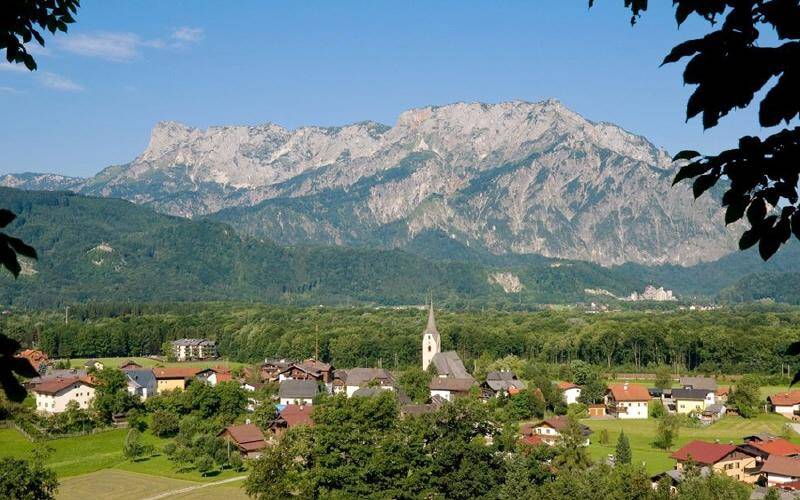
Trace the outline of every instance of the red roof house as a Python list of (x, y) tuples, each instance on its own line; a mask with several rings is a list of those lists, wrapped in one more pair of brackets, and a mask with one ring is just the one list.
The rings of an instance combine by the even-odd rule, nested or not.
[(217, 435), (235, 444), (245, 458), (258, 458), (261, 454), (261, 452), (267, 445), (264, 435), (258, 427), (253, 424), (231, 425)]

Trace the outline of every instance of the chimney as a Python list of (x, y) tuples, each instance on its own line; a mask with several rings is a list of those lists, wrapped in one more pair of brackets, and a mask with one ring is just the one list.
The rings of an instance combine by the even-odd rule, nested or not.
[(303, 411), (304, 409), (304, 405), (301, 404), (299, 407), (300, 411)]
[(623, 386), (623, 390), (627, 392), (628, 390), (628, 382), (624, 382)]

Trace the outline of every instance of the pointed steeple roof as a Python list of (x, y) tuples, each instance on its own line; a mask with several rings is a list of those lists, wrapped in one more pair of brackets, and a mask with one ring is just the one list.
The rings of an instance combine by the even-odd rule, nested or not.
[(431, 334), (437, 336), (439, 335), (436, 325), (434, 313), (433, 303), (431, 298), (429, 309), (428, 321), (427, 325), (423, 333), (423, 335), (427, 334)]

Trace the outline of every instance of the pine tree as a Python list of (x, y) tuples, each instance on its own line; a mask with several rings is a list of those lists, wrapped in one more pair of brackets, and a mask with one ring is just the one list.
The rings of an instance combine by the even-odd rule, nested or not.
[(630, 464), (632, 459), (630, 445), (627, 436), (625, 436), (624, 431), (621, 431), (618, 440), (616, 447), (616, 463), (623, 464)]

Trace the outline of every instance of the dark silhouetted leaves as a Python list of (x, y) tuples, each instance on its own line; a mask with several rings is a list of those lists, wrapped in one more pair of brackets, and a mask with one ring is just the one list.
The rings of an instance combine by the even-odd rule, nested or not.
[(36, 28), (45, 29), (54, 34), (58, 31), (67, 32), (69, 24), (75, 21), (73, 16), (77, 11), (81, 0), (3, 0), (0, 10), (0, 50), (6, 49), (6, 60), (10, 63), (22, 63), (30, 71), (37, 70), (37, 64), (25, 45), (35, 39), (41, 46), (45, 46), (45, 40)]

